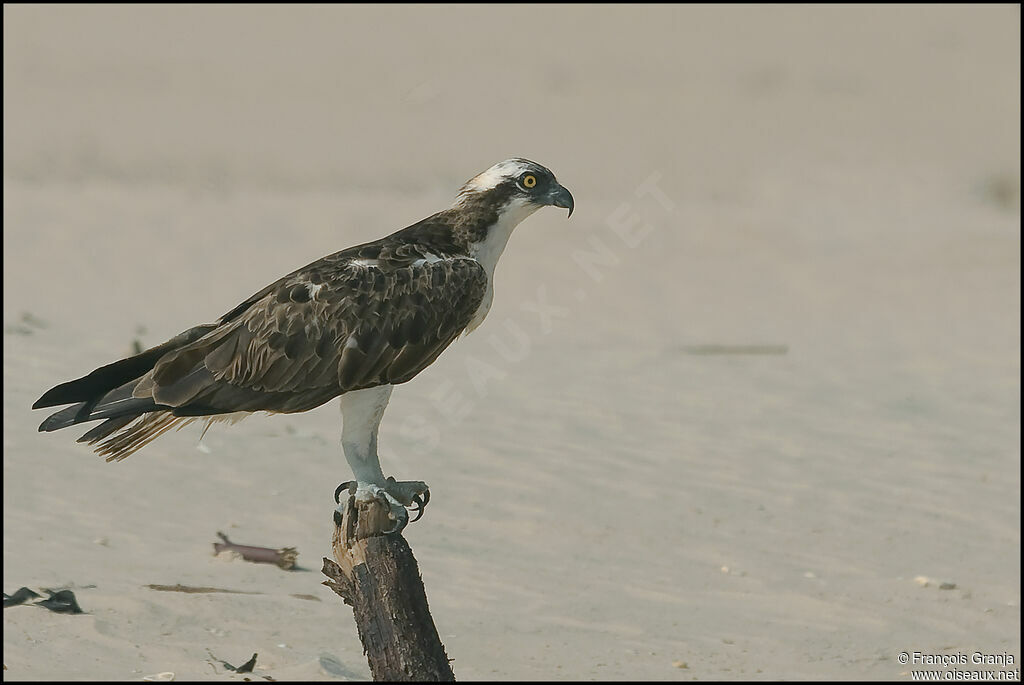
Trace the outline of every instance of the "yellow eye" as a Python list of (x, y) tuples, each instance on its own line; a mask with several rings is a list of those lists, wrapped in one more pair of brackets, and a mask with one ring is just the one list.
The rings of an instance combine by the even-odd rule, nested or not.
[(522, 184), (525, 188), (529, 189), (535, 187), (537, 183), (536, 176), (527, 174), (522, 179)]

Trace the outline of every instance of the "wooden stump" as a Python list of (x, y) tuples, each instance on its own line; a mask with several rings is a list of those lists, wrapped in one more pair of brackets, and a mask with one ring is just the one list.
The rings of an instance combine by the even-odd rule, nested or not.
[(357, 502), (350, 494), (343, 517), (336, 516), (336, 527), (332, 542), (335, 562), (324, 557), (323, 573), (331, 579), (323, 583), (338, 593), (353, 609), (359, 635), (374, 681), (455, 681), (454, 675), (430, 613), (417, 563), (407, 542), (400, 533), (382, 534), (394, 525), (383, 505), (377, 501)]

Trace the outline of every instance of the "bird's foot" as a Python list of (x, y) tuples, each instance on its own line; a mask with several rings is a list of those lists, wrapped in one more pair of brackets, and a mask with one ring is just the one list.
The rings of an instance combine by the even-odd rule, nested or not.
[(410, 508), (417, 515), (412, 519), (413, 523), (421, 518), (430, 499), (429, 487), (423, 481), (398, 481), (390, 476), (384, 486), (385, 491), (393, 498), (406, 507)]
[(386, 534), (401, 532), (409, 521), (409, 514), (405, 507), (411, 508), (416, 514), (415, 521), (421, 517), (430, 498), (429, 489), (426, 484), (420, 481), (398, 481), (389, 476), (383, 487), (371, 483), (348, 481), (339, 485), (335, 492), (335, 500), (339, 505), (335, 513), (335, 521), (339, 523), (347, 505), (340, 502), (342, 492), (348, 490), (350, 496), (354, 497), (357, 504), (375, 501), (384, 505), (388, 510), (390, 519), (394, 521), (394, 525), (390, 530), (382, 531)]

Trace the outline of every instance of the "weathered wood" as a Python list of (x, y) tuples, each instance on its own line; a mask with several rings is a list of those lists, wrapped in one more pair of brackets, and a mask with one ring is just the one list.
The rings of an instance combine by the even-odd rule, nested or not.
[(430, 613), (417, 563), (407, 542), (400, 533), (382, 534), (394, 525), (383, 505), (375, 501), (357, 503), (350, 495), (343, 515), (337, 523), (332, 542), (336, 562), (324, 557), (323, 573), (331, 579), (324, 583), (342, 597), (345, 603), (352, 606), (359, 635), (375, 681), (455, 681), (454, 675)]

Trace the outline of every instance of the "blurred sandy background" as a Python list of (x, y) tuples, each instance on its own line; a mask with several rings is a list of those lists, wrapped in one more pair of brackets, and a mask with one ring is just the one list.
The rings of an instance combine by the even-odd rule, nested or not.
[[(46, 389), (129, 353), (135, 338), (147, 346), (219, 315), (278, 276), (330, 252), (389, 233), (448, 205), (462, 181), (507, 156), (525, 156), (550, 166), (576, 197), (576, 214), (543, 210), (517, 230), (498, 270), (495, 304), (485, 325), (395, 394), (381, 430), (384, 471), (429, 482), (434, 496), (425, 518), (408, 529), (436, 622), (459, 679), (899, 679), (899, 651), (1012, 653), (1020, 662), (1020, 12), (1017, 6), (985, 7), (320, 7), (4, 7), (4, 589), (72, 587), (87, 615), (65, 616), (26, 606), (4, 610), (4, 679), (131, 679), (171, 670), (178, 679), (221, 677), (209, 653), (238, 665), (258, 651), (257, 674), (280, 679), (366, 679), (369, 675), (349, 610), (320, 583), (320, 558), (329, 552), (333, 487), (349, 475), (338, 442), (340, 419), (334, 401), (311, 413), (212, 428), (198, 450), (199, 426), (165, 437), (121, 464), (109, 465), (73, 441), (81, 431), (39, 435), (31, 403)], [(213, 558), (210, 544), (219, 529), (240, 543), (298, 547), (305, 573)], [(178, 583), (262, 594), (158, 593), (145, 585)]]

